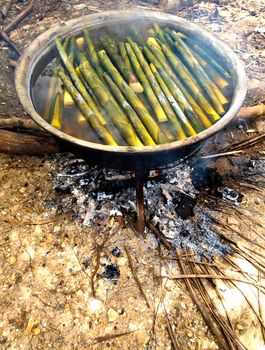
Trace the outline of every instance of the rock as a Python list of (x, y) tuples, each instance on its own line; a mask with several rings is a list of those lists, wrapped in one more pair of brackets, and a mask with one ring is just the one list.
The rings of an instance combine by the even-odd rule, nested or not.
[(102, 307), (102, 301), (100, 299), (92, 298), (88, 301), (88, 309), (90, 313), (96, 313), (101, 311)]
[(54, 233), (59, 233), (61, 229), (61, 227), (59, 226), (55, 226), (53, 230)]
[(26, 192), (27, 188), (25, 187), (21, 187), (19, 191), (22, 195), (23, 194)]
[(15, 264), (17, 260), (16, 257), (12, 256), (9, 258), (9, 262), (12, 266), (13, 265)]
[(109, 322), (112, 322), (116, 321), (119, 315), (119, 313), (115, 310), (116, 309), (110, 308), (107, 313), (108, 313), (108, 318)]
[(41, 234), (42, 232), (42, 230), (41, 225), (36, 225), (35, 228), (35, 230), (34, 230), (36, 234)]

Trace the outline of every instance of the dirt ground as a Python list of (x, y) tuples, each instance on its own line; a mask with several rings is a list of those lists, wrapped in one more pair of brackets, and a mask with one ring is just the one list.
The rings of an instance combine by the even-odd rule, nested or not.
[[(56, 180), (62, 171), (62, 160), (73, 159), (67, 154), (35, 157), (31, 156), (13, 156), (0, 154), (0, 228), (0, 286), (0, 349), (149, 349), (175, 349), (168, 332), (169, 319), (180, 350), (208, 350), (221, 349), (183, 284), (175, 280), (156, 278), (162, 274), (166, 276), (180, 273), (176, 261), (162, 260), (156, 237), (148, 229), (146, 237), (136, 233), (120, 213), (112, 212), (100, 217), (99, 208), (91, 208), (91, 212), (99, 218), (91, 225), (85, 225), (80, 209), (85, 205), (77, 194), (56, 189)], [(200, 24), (217, 34), (237, 53), (244, 63), (249, 80), (248, 87), (247, 105), (265, 101), (265, 21), (263, 1), (246, 0), (231, 2), (202, 2), (192, 7), (170, 10), (170, 12)], [(264, 236), (264, 225), (265, 193), (264, 186), (250, 184), (238, 179), (254, 160), (265, 171), (265, 147), (262, 141), (239, 157), (224, 158), (210, 165), (222, 176), (224, 184), (244, 194), (244, 201), (238, 206), (247, 211), (252, 217), (241, 219), (220, 213), (219, 218), (238, 232), (242, 232), (254, 241), (254, 231)], [(35, 0), (33, 11), (9, 36), (22, 49), (41, 33), (47, 29), (71, 18), (105, 10), (125, 8), (159, 9), (150, 2), (124, 1), (41, 1)], [(223, 301), (227, 308), (233, 329), (247, 349), (260, 350), (265, 349), (260, 323), (250, 309), (246, 300), (242, 300), (242, 295), (230, 294), (225, 284), (221, 282), (217, 286), (224, 292)], [(11, 49), (1, 40), (0, 45), (0, 117), (26, 116), (16, 96), (13, 78), (14, 70), (7, 62), (16, 57)], [(264, 117), (249, 123), (247, 132), (235, 123), (223, 133), (209, 140), (200, 152), (213, 154), (231, 143), (265, 131)], [(20, 2), (13, 0), (5, 25), (30, 2)], [(144, 290), (143, 296), (133, 275), (130, 259)], [(203, 194), (197, 206), (206, 205)], [(265, 311), (260, 310), (260, 318), (264, 321)], [(230, 235), (240, 241), (240, 237), (234, 232)], [(257, 294), (249, 287), (249, 294)], [(253, 217), (259, 223), (254, 227)], [(248, 271), (257, 272), (250, 266)], [(265, 243), (257, 239), (261, 246)], [(162, 248), (162, 255), (167, 252)]]

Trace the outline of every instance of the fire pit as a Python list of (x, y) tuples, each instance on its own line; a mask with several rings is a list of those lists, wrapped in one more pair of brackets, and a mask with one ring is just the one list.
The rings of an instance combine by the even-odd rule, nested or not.
[[(156, 169), (194, 152), (198, 149), (203, 141), (226, 126), (236, 115), (243, 103), (246, 92), (246, 80), (243, 68), (237, 57), (226, 44), (204, 29), (183, 19), (171, 15), (146, 11), (122, 11), (118, 13), (110, 11), (101, 14), (81, 17), (70, 21), (49, 30), (38, 37), (25, 51), (16, 70), (16, 87), (21, 103), (32, 118), (43, 128), (58, 138), (74, 153), (94, 163), (117, 169), (142, 170)], [(131, 146), (108, 146), (79, 139), (63, 132), (53, 127), (47, 122), (42, 117), (38, 112), (33, 100), (33, 87), (46, 66), (56, 55), (54, 40), (58, 36), (62, 37), (67, 34), (76, 35), (84, 28), (88, 28), (92, 32), (106, 28), (114, 28), (121, 31), (132, 23), (146, 26), (155, 22), (171, 27), (198, 40), (198, 44), (215, 52), (223, 61), (232, 78), (233, 91), (229, 108), (219, 121), (207, 129), (194, 136), (181, 140), (154, 146), (135, 147)]]

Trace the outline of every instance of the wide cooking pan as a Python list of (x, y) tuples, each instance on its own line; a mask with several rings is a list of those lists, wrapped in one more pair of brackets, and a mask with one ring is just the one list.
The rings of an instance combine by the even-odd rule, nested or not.
[[(25, 110), (37, 124), (63, 142), (68, 150), (88, 160), (92, 163), (103, 165), (110, 168), (137, 170), (158, 168), (194, 152), (199, 148), (203, 141), (224, 128), (236, 115), (243, 104), (246, 93), (246, 76), (242, 65), (235, 54), (228, 45), (203, 28), (184, 19), (168, 14), (150, 11), (110, 11), (81, 17), (68, 21), (45, 32), (38, 37), (27, 47), (19, 61), (16, 70), (15, 77), (16, 89), (20, 100)], [(42, 118), (35, 109), (32, 97), (32, 89), (37, 79), (45, 67), (57, 54), (53, 43), (55, 38), (64, 36), (68, 33), (75, 35), (81, 32), (82, 28), (88, 27), (92, 33), (103, 27), (125, 28), (133, 23), (141, 23), (145, 25), (154, 22), (168, 25), (184, 33), (198, 38), (198, 45), (205, 45), (215, 51), (223, 60), (233, 79), (234, 90), (229, 109), (223, 117), (215, 124), (197, 135), (183, 140), (161, 145), (140, 147), (122, 146), (116, 147), (93, 143), (73, 137), (53, 127)]]

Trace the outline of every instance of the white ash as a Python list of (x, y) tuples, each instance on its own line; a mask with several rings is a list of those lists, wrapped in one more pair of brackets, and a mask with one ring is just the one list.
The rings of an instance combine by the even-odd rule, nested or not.
[[(191, 169), (187, 161), (182, 161), (172, 167), (158, 171), (158, 177), (151, 178), (144, 186), (144, 193), (146, 204), (146, 216), (152, 220), (171, 243), (177, 247), (195, 252), (198, 258), (202, 256), (209, 257), (219, 255), (230, 252), (228, 245), (222, 243), (219, 236), (212, 229), (202, 204), (195, 205), (193, 215), (185, 219), (181, 218), (177, 212), (179, 198), (183, 196), (195, 200), (199, 193), (192, 184)], [(59, 168), (54, 177), (54, 188), (58, 191), (61, 208), (70, 208), (75, 211), (77, 219), (81, 220), (83, 225), (90, 226), (103, 222), (111, 217), (125, 212), (130, 215), (135, 215), (136, 197), (133, 172), (119, 171), (101, 168), (96, 166), (90, 166), (82, 160), (67, 155), (58, 158)]]

